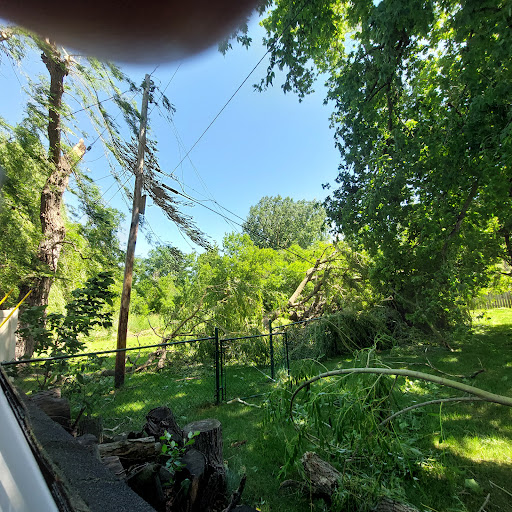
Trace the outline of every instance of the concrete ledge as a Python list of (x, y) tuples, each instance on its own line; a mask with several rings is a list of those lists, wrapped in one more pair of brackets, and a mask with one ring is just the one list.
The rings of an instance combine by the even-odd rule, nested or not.
[(88, 448), (82, 445), (72, 436), (50, 418), (29, 400), (25, 398), (24, 403), (27, 414), (26, 418), (36, 443), (45, 457), (51, 464), (62, 482), (74, 510), (78, 512), (154, 512), (153, 508), (135, 493), (123, 482), (119, 480), (97, 459), (93, 456)]

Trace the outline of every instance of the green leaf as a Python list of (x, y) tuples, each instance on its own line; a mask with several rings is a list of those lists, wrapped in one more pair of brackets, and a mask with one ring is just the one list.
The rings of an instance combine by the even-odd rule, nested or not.
[(465, 487), (476, 493), (480, 494), (482, 493), (482, 489), (475, 479), (471, 478), (472, 479), (465, 479)]

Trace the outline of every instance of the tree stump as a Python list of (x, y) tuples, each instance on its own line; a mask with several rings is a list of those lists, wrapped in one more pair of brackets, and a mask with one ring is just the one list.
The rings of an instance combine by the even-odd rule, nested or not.
[(185, 440), (189, 433), (200, 432), (195, 438), (194, 449), (200, 452), (204, 456), (206, 463), (205, 482), (200, 491), (198, 501), (191, 510), (206, 511), (214, 510), (219, 501), (225, 501), (227, 486), (226, 475), (223, 458), (223, 450), (222, 427), (220, 422), (216, 419), (206, 419), (190, 423), (184, 427), (183, 431)]
[(341, 480), (341, 473), (328, 463), (320, 458), (315, 452), (306, 452), (301, 459), (306, 475), (311, 485), (313, 494), (315, 494), (324, 497), (330, 498)]
[(50, 390), (42, 391), (30, 396), (30, 400), (36, 405), (52, 419), (61, 425), (67, 430), (69, 431), (71, 427), (71, 414), (69, 401), (65, 398), (61, 398), (61, 392), (60, 388)]
[(83, 416), (80, 420), (77, 427), (77, 435), (82, 436), (88, 434), (94, 435), (99, 443), (103, 443), (103, 419), (99, 416)]
[(163, 436), (166, 430), (171, 435), (173, 440), (177, 443), (179, 447), (183, 447), (183, 432), (177, 423), (172, 412), (168, 407), (163, 406), (151, 410), (146, 417), (147, 421), (143, 428), (143, 429), (149, 436), (153, 436), (158, 440)]

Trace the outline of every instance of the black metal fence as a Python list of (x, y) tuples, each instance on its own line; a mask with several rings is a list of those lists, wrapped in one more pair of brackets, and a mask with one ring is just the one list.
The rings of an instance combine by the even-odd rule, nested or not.
[[(269, 332), (239, 337), (222, 338), (216, 328), (213, 336), (187, 340), (122, 349), (35, 359), (11, 361), (0, 363), (18, 388), (29, 394), (42, 390), (59, 387), (72, 405), (71, 417), (76, 418), (85, 415), (102, 416), (104, 427), (114, 434), (118, 431), (140, 430), (150, 409), (163, 405), (170, 406), (181, 423), (189, 420), (194, 411), (238, 397), (242, 399), (261, 395), (268, 391), (280, 371), (291, 372), (287, 330), (281, 327), (274, 329), (270, 323)], [(126, 371), (124, 385), (119, 389), (114, 389), (115, 362), (116, 354), (121, 351), (126, 353)]]

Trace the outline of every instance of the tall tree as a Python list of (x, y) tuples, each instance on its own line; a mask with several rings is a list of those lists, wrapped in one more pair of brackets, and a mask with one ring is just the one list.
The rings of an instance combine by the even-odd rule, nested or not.
[(305, 248), (317, 241), (326, 239), (327, 230), (325, 225), (326, 215), (324, 208), (314, 201), (300, 200), (296, 201), (289, 197), (283, 198), (279, 195), (274, 197), (268, 196), (263, 197), (256, 206), (251, 206), (246, 220), (243, 224), (243, 229), (258, 247), (264, 248), (268, 247), (276, 249), (289, 248), (293, 243)]
[(262, 23), (266, 30), (270, 61), (268, 71), (258, 88), (265, 89), (275, 79), (275, 67), (286, 71), (282, 89), (296, 92), (300, 98), (312, 91), (316, 78), (327, 76), (328, 100), (334, 106), (331, 120), (342, 159), (336, 187), (326, 201), (327, 214), (347, 240), (368, 249), (376, 261), (375, 282), (394, 296), (397, 307), (411, 320), (443, 327), (455, 323), (460, 307), (487, 278), (487, 266), (501, 256), (510, 261), (512, 250), (510, 231), (512, 226), (512, 79), (512, 13), (506, 0), (393, 0), (348, 2), (344, 0), (280, 0), (264, 3), (261, 10), (272, 7)]
[[(40, 219), (42, 232), (34, 264), (39, 270), (19, 288), (22, 293), (33, 291), (27, 302), (31, 306), (47, 305), (49, 293), (57, 272), (62, 248), (66, 241), (66, 230), (62, 215), (63, 195), (68, 186), (70, 177), (87, 150), (82, 138), (71, 148), (62, 141), (64, 134), (81, 131), (64, 100), (64, 94), (68, 93), (81, 102), (91, 121), (106, 149), (110, 151), (118, 165), (133, 172), (136, 151), (133, 142), (125, 142), (125, 138), (115, 120), (102, 104), (99, 93), (106, 92), (124, 117), (127, 128), (136, 134), (139, 116), (135, 103), (127, 98), (126, 93), (132, 91), (132, 101), (137, 91), (135, 84), (115, 65), (90, 58), (77, 60), (52, 42), (16, 28), (1, 30), (0, 48), (9, 58), (19, 61), (29, 54), (31, 49), (38, 51), (49, 75), (49, 81), (31, 82), (32, 97), (26, 108), (34, 128), (41, 130), (48, 144), (46, 181), (41, 192), (40, 201)], [(206, 245), (203, 235), (193, 224), (190, 218), (182, 215), (177, 208), (178, 203), (171, 194), (164, 189), (156, 174), (159, 170), (155, 154), (155, 143), (149, 140), (147, 144), (149, 156), (144, 177), (144, 186), (149, 196), (160, 206), (170, 219), (179, 224), (195, 240)], [(170, 115), (175, 109), (162, 93), (161, 98), (163, 106)], [(25, 355), (31, 355), (33, 351), (33, 340), (28, 339), (24, 348)], [(113, 167), (113, 175), (118, 178), (119, 170)], [(129, 91), (122, 91), (121, 87), (127, 87)], [(153, 94), (151, 99), (156, 102)]]

